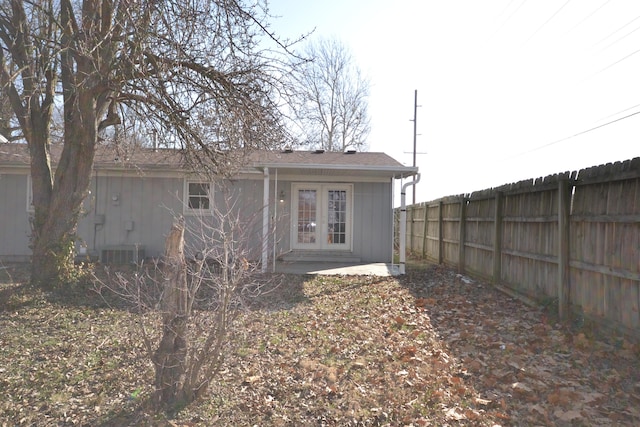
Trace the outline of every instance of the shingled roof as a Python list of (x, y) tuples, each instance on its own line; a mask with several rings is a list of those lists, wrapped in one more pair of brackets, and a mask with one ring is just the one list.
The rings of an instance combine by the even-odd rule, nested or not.
[(386, 154), (379, 152), (326, 152), (321, 150), (315, 151), (296, 151), (286, 150), (284, 151), (272, 151), (258, 152), (254, 153), (255, 161), (258, 164), (281, 165), (292, 165), (357, 166), (405, 167), (404, 166)]
[[(334, 152), (293, 150), (277, 151), (262, 150), (249, 153), (244, 160), (244, 169), (267, 168), (287, 169), (292, 171), (315, 170), (367, 171), (384, 172), (388, 174), (402, 174), (406, 176), (417, 172), (417, 168), (406, 167), (383, 152)], [(95, 155), (94, 168), (98, 170), (105, 169), (135, 168), (140, 169), (168, 170), (185, 169), (185, 164), (181, 150), (170, 149), (156, 149), (141, 147), (99, 145)], [(29, 162), (29, 154), (26, 144), (8, 143), (0, 143), (0, 165), (19, 166), (27, 166)], [(51, 145), (52, 160), (54, 165), (62, 152), (62, 145)]]
[[(97, 169), (120, 168), (134, 165), (138, 168), (166, 168), (174, 169), (183, 167), (184, 163), (180, 151), (169, 149), (162, 149), (156, 150), (140, 147), (104, 145), (98, 145), (94, 161), (94, 167)], [(26, 144), (16, 143), (4, 143), (0, 145), (0, 164), (20, 166), (29, 164), (29, 152)], [(52, 161), (55, 165), (60, 157), (63, 146), (59, 144), (52, 144), (50, 148)]]

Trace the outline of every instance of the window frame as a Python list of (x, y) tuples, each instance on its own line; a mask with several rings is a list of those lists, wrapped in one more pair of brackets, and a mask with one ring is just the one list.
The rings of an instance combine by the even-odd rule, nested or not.
[[(185, 178), (184, 183), (183, 196), (183, 213), (186, 215), (211, 215), (213, 211), (214, 195), (214, 186), (213, 182), (201, 179), (191, 178)], [(197, 197), (201, 199), (205, 198), (205, 194), (191, 194), (190, 190), (191, 188), (191, 184), (197, 184), (202, 186), (206, 185), (208, 188), (208, 194), (206, 195), (208, 199), (208, 207), (204, 208), (195, 208), (190, 206), (191, 197)]]

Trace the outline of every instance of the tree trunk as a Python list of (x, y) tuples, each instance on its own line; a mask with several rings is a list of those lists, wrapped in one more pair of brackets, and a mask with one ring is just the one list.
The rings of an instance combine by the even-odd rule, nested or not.
[(185, 406), (193, 400), (192, 392), (185, 388), (186, 377), (187, 335), (188, 307), (187, 294), (186, 265), (184, 257), (184, 224), (182, 220), (177, 220), (173, 225), (169, 234), (166, 239), (163, 277), (164, 281), (164, 291), (162, 301), (163, 335), (159, 345), (152, 358), (155, 369), (155, 382), (154, 405), (158, 410), (167, 410), (172, 411)]
[(68, 239), (64, 242), (47, 232), (45, 227), (41, 227), (40, 237), (34, 240), (32, 247), (31, 283), (44, 289), (50, 290), (65, 284), (72, 275), (73, 265), (73, 239)]
[[(64, 145), (53, 175), (50, 156), (50, 115), (34, 116), (31, 120), (33, 131), (26, 135), (30, 151), (33, 188), (33, 203), (35, 211), (32, 238), (32, 283), (47, 288), (67, 284), (72, 278), (75, 237), (83, 203), (88, 193), (92, 175), (99, 119), (104, 116), (108, 102), (105, 98), (110, 91), (100, 87), (100, 76), (96, 75), (91, 62), (83, 55), (74, 55), (71, 48), (73, 37), (65, 33), (61, 44), (68, 46), (61, 54), (61, 79), (64, 107)], [(60, 18), (66, 23), (70, 18), (65, 8)], [(77, 76), (84, 76), (82, 85), (77, 83)]]
[(72, 279), (71, 274), (73, 270), (75, 236), (83, 202), (88, 194), (91, 179), (95, 149), (95, 129), (90, 125), (83, 125), (84, 121), (76, 115), (71, 122), (74, 129), (64, 136), (66, 141), (55, 171), (55, 179), (53, 181), (48, 150), (48, 141), (31, 141), (30, 145), (33, 203), (35, 211), (32, 227), (32, 261), (31, 282), (36, 285), (50, 289), (56, 286), (63, 285)]

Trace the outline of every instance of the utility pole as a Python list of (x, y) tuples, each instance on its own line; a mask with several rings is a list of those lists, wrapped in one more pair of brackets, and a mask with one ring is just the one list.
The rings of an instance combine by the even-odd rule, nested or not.
[[(414, 126), (413, 133), (413, 167), (417, 166), (416, 158), (417, 154), (428, 154), (424, 152), (417, 152), (417, 109), (419, 106), (417, 102), (417, 88), (414, 92), (414, 117), (411, 121), (412, 121)], [(416, 185), (413, 185), (413, 203), (415, 206), (416, 200)], [(410, 152), (405, 152), (406, 155)]]
[[(417, 106), (418, 108), (417, 101), (417, 88), (414, 92), (414, 114), (413, 123), (414, 127), (413, 138), (413, 167), (416, 168), (416, 156), (417, 152), (416, 148), (417, 140)], [(413, 204), (416, 205), (416, 185), (414, 185), (412, 190), (413, 196)]]

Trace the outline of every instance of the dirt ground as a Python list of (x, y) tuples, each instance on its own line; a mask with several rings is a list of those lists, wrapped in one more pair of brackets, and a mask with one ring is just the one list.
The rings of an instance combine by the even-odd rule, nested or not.
[(414, 267), (403, 277), (342, 276), (284, 276), (282, 284), (241, 313), (235, 327), (224, 370), (213, 385), (207, 398), (188, 407), (172, 419), (150, 413), (147, 404), (154, 372), (134, 327), (141, 315), (121, 307), (107, 305), (88, 288), (47, 295), (26, 285), (26, 272), (15, 266), (0, 267), (0, 425), (55, 425), (288, 426), (477, 425), (481, 426), (578, 425), (640, 425), (640, 348), (619, 336), (602, 337), (578, 319), (567, 325), (557, 324), (549, 307), (529, 307), (483, 283), (440, 266)]

